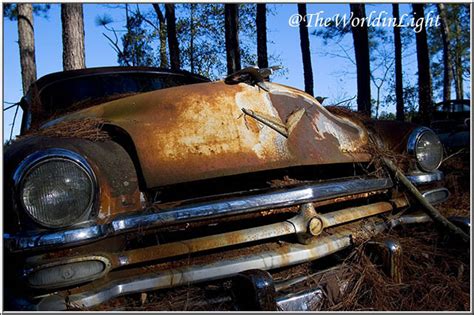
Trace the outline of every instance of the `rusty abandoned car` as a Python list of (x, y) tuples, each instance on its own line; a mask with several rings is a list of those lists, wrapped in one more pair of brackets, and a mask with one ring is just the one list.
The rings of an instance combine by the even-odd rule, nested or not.
[[(231, 288), (237, 309), (304, 310), (309, 298), (322, 298), (324, 285), (296, 291), (291, 288), (304, 280), (297, 278), (273, 282), (272, 273), (297, 265), (321, 260), (348, 249), (356, 243), (396, 226), (429, 222), (431, 217), (411, 206), (416, 202), (390, 171), (379, 162), (376, 152), (389, 152), (405, 175), (432, 205), (447, 200), (449, 193), (442, 183), (443, 173), (438, 170), (443, 158), (442, 145), (432, 130), (409, 123), (365, 120), (349, 112), (321, 106), (316, 99), (297, 89), (270, 82), (267, 78), (273, 69), (247, 68), (216, 82), (185, 72), (152, 68), (110, 67), (79, 70), (50, 74), (36, 81), (21, 101), (23, 115), (21, 136), (6, 148), (4, 155), (4, 204), (5, 290), (12, 309), (39, 310), (89, 309), (120, 296), (213, 281), (232, 281)], [(380, 249), (390, 276), (397, 277), (399, 246), (388, 240)], [(469, 222), (452, 220), (461, 226)]]

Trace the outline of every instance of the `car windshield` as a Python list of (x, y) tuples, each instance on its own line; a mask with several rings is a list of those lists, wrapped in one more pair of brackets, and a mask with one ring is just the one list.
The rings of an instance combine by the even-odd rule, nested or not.
[(96, 74), (80, 76), (56, 81), (42, 88), (39, 93), (40, 96), (41, 106), (46, 113), (50, 115), (70, 110), (87, 107), (118, 98), (134, 94), (183, 85), (204, 82), (204, 80), (195, 77), (178, 74), (161, 73), (131, 72), (121, 73)]
[(437, 106), (436, 111), (441, 112), (452, 112), (456, 113), (465, 112), (470, 112), (470, 106), (466, 104), (460, 103), (450, 103), (446, 109), (445, 106), (447, 105), (442, 104)]

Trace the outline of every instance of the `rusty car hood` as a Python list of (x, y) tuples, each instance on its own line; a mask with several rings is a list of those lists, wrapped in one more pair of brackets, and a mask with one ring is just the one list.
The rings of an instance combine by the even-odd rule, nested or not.
[(314, 98), (299, 90), (273, 83), (264, 83), (268, 90), (243, 83), (230, 85), (220, 81), (175, 87), (144, 93), (109, 102), (69, 114), (53, 121), (49, 125), (64, 121), (88, 118), (99, 118), (126, 131), (133, 140), (147, 188), (223, 176), (303, 165), (315, 165), (366, 161), (370, 158), (362, 149), (368, 140), (367, 130), (363, 126), (348, 118), (334, 115), (319, 104)]

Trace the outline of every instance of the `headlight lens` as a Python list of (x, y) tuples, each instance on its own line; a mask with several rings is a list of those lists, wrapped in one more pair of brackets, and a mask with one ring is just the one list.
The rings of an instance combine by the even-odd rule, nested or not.
[(423, 171), (433, 171), (437, 169), (441, 163), (443, 158), (443, 147), (439, 139), (435, 133), (431, 130), (427, 128), (421, 128), (414, 131), (411, 136), (409, 142), (409, 151), (415, 155), (418, 165)]
[(91, 209), (94, 196), (95, 184), (90, 172), (82, 165), (74, 160), (62, 157), (51, 157), (34, 164), (26, 171), (22, 177), (19, 194), (21, 201), (26, 212), (37, 222), (45, 226), (54, 228), (67, 226), (76, 223), (87, 216)]

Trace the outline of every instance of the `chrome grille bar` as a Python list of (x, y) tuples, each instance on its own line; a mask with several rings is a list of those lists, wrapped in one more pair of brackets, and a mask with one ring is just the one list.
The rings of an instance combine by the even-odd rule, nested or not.
[(244, 196), (235, 198), (204, 203), (192, 206), (185, 206), (176, 208), (170, 211), (141, 215), (140, 214), (121, 219), (117, 219), (112, 222), (113, 231), (123, 231), (150, 226), (159, 227), (177, 223), (194, 221), (205, 218), (207, 219), (225, 216), (230, 214), (235, 215), (267, 209), (271, 209), (292, 206), (304, 203), (339, 197), (346, 195), (391, 188), (393, 185), (391, 179), (387, 178), (381, 179), (358, 179), (301, 186), (262, 194)]

